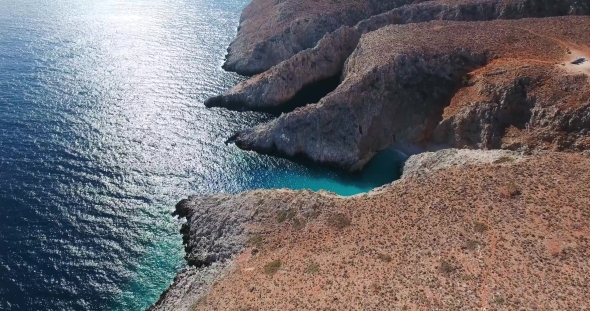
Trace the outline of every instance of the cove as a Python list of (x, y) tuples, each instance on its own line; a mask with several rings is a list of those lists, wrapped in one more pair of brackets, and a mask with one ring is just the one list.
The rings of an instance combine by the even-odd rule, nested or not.
[(297, 159), (290, 159), (301, 166), (297, 168), (293, 167), (287, 170), (282, 170), (276, 175), (274, 184), (281, 185), (285, 188), (295, 189), (293, 190), (308, 189), (315, 191), (323, 190), (330, 191), (342, 196), (350, 196), (371, 191), (373, 189), (392, 182), (400, 178), (404, 162), (407, 158), (406, 155), (394, 149), (389, 148), (378, 153), (365, 167), (361, 172), (355, 173), (351, 173), (340, 170), (311, 163), (309, 161)]

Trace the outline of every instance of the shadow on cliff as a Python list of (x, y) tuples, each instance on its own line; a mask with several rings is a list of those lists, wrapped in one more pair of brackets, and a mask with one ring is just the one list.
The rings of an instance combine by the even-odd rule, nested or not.
[(332, 77), (311, 84), (303, 87), (291, 100), (277, 107), (267, 108), (245, 108), (243, 103), (239, 101), (224, 101), (223, 97), (219, 96), (211, 98), (205, 103), (206, 106), (211, 108), (216, 107), (222, 107), (234, 111), (253, 111), (267, 113), (276, 116), (293, 111), (297, 108), (310, 104), (319, 102), (320, 100), (338, 87), (340, 83), (340, 73)]

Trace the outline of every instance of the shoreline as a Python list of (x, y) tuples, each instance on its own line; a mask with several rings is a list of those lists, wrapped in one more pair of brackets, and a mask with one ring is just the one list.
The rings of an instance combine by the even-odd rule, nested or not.
[[(570, 282), (573, 277), (583, 285), (590, 240), (590, 226), (584, 220), (590, 213), (590, 194), (584, 186), (590, 181), (590, 103), (590, 82), (586, 66), (577, 67), (566, 62), (590, 49), (590, 17), (535, 17), (588, 14), (577, 2), (555, 1), (538, 8), (524, 6), (526, 0), (477, 0), (425, 1), (415, 4), (399, 3), (373, 10), (371, 15), (337, 18), (339, 9), (329, 8), (330, 13), (318, 17), (305, 10), (289, 15), (289, 2), (262, 9), (263, 0), (255, 0), (243, 12), (238, 37), (229, 50), (234, 55), (249, 35), (259, 40), (274, 22), (293, 21), (297, 36), (274, 35), (267, 38), (274, 50), (267, 64), (253, 64), (269, 51), (259, 47), (252, 56), (227, 57), (256, 69), (246, 69), (259, 74), (208, 102), (207, 106), (244, 105), (255, 110), (262, 105), (279, 106), (312, 80), (322, 78), (321, 71), (342, 73), (337, 87), (317, 101), (284, 113), (269, 122), (237, 133), (231, 138), (243, 149), (336, 166), (349, 171), (361, 171), (379, 151), (388, 150), (407, 157), (400, 180), (348, 198), (324, 191), (292, 190), (255, 190), (233, 195), (193, 196), (178, 203), (175, 214), (188, 220), (181, 230), (190, 267), (179, 274), (172, 285), (149, 310), (268, 309), (354, 308), (439, 309), (486, 309), (553, 308), (572, 310), (590, 299), (584, 287)], [(265, 23), (258, 34), (248, 23), (253, 20)], [(550, 294), (565, 287), (569, 295), (558, 299)], [(304, 45), (291, 45), (304, 35), (312, 39)], [(323, 18), (335, 23), (326, 28), (317, 26)], [(543, 284), (535, 283), (543, 273)], [(561, 204), (564, 192), (568, 205)]]

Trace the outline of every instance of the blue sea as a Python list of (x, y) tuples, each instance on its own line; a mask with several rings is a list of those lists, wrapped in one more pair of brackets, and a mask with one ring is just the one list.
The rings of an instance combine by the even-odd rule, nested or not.
[(247, 0), (0, 0), (0, 310), (142, 310), (154, 303), (185, 264), (179, 229), (182, 221), (171, 216), (175, 203), (191, 194), (234, 193), (259, 188), (327, 189), (346, 196), (363, 192), (397, 179), (401, 160), (394, 152), (381, 153), (361, 175), (350, 175), (334, 170), (244, 151), (223, 142), (236, 131), (270, 120), (273, 116), (268, 114), (204, 108), (203, 101), (245, 79), (221, 69), (226, 48), (235, 35), (241, 11)]

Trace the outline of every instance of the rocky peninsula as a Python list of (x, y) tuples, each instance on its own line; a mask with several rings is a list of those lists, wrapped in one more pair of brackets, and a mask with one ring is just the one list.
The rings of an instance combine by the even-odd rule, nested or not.
[(590, 17), (578, 16), (590, 13), (590, 1), (470, 0), (402, 1), (290, 0), (280, 1), (254, 0), (243, 12), (236, 40), (230, 46), (225, 69), (257, 75), (205, 103), (209, 106), (237, 107), (254, 110), (285, 105), (305, 86), (339, 75), (340, 85), (320, 100), (286, 113), (267, 123), (237, 133), (232, 139), (240, 148), (302, 158), (352, 171), (362, 170), (377, 152), (397, 144), (440, 144), (455, 148), (413, 155), (406, 161), (401, 179), (365, 194), (345, 198), (325, 191), (257, 190), (235, 195), (222, 194), (189, 197), (177, 204), (175, 214), (188, 220), (181, 230), (189, 266), (149, 310), (536, 310), (590, 310), (590, 186), (590, 65), (578, 58), (590, 59)]
[(316, 104), (311, 104), (284, 115), (268, 123), (237, 133), (236, 143), (239, 147), (266, 153), (280, 152), (289, 156), (303, 156), (324, 164), (338, 166), (351, 171), (360, 170), (378, 152), (397, 142), (420, 144), (435, 142), (462, 148), (565, 149), (583, 150), (587, 148), (587, 136), (589, 103), (582, 99), (590, 95), (587, 75), (581, 71), (573, 74), (567, 64), (576, 56), (590, 56), (585, 47), (590, 41), (588, 17), (552, 18), (481, 22), (435, 22), (390, 26), (363, 35), (355, 51), (347, 60), (340, 85)]
[(527, 310), (542, 309), (579, 310), (589, 302), (590, 232), (590, 158), (581, 154), (546, 152), (528, 156), (506, 151), (447, 150), (413, 156), (408, 162), (402, 179), (366, 194), (347, 198), (323, 192), (280, 190), (260, 190), (234, 195), (216, 195), (190, 198), (177, 205), (177, 213), (188, 221), (182, 231), (187, 247), (187, 258), (200, 264), (183, 272), (152, 310), (384, 310), (497, 310)]

